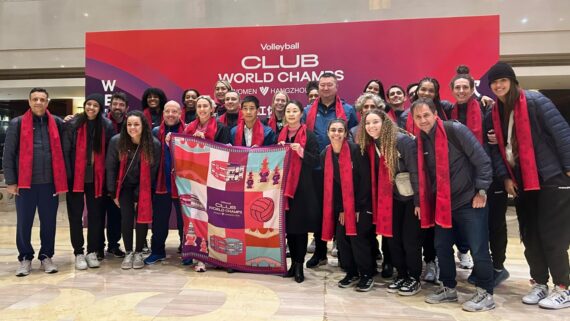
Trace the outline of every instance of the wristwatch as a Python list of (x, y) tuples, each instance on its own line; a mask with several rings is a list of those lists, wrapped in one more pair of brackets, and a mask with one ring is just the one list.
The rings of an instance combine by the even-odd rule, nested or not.
[(485, 197), (487, 196), (486, 190), (482, 189), (481, 188), (478, 192), (478, 195)]

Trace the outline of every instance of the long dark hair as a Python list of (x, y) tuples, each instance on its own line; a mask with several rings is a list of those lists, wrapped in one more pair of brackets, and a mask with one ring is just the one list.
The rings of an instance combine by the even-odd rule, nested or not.
[(165, 105), (167, 101), (167, 98), (163, 90), (159, 88), (155, 88), (151, 87), (146, 89), (143, 94), (141, 101), (142, 108), (143, 110), (150, 107), (149, 106), (147, 100), (150, 95), (153, 94), (158, 96), (159, 100), (159, 106), (160, 114), (162, 114)]
[(376, 79), (372, 79), (367, 82), (363, 90), (363, 93), (366, 93), (367, 89), (370, 84), (374, 82), (378, 84), (379, 86), (379, 91), (378, 95), (384, 100), (386, 100), (385, 94), (385, 90), (383, 84), (380, 80)]
[(127, 126), (128, 118), (132, 116), (137, 117), (140, 119), (142, 127), (141, 140), (140, 138), (141, 155), (144, 155), (151, 165), (154, 161), (154, 148), (153, 139), (150, 126), (146, 118), (142, 112), (138, 110), (134, 110), (128, 112), (125, 117), (125, 124), (122, 126), (118, 145), (119, 155), (120, 158), (127, 156), (130, 150), (134, 150), (138, 147), (133, 143), (131, 138), (127, 131)]
[[(94, 120), (94, 125), (93, 148), (93, 152), (100, 153), (102, 149), (102, 140), (103, 124), (102, 113), (104, 106), (100, 106), (99, 111), (96, 116)], [(73, 127), (76, 130), (82, 126), (88, 119), (87, 115), (86, 115), (85, 111), (79, 114), (78, 113), (75, 123)], [(88, 135), (88, 139), (90, 139), (89, 137)]]
[(424, 82), (429, 82), (433, 84), (435, 93), (434, 98), (432, 99), (435, 106), (439, 109), (441, 108), (440, 89), (440, 85), (437, 79), (429, 77), (424, 77), (419, 81), (418, 86), (416, 90), (416, 97), (419, 97), (418, 94), (420, 88)]

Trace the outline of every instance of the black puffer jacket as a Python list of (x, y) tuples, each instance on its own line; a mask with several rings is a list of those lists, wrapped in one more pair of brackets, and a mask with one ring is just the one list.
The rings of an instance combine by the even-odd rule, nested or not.
[[(541, 183), (557, 175), (570, 171), (570, 128), (568, 124), (554, 104), (545, 96), (539, 92), (529, 91), (524, 91), (526, 97), (529, 115), (530, 124), (536, 162), (540, 180)], [(496, 176), (504, 180), (509, 177), (505, 163), (498, 148), (492, 148), (493, 167), (496, 172)], [(486, 123), (489, 128), (493, 128), (490, 112), (486, 119)], [(503, 106), (500, 101), (494, 108), (498, 108), (502, 119), (503, 115)], [(507, 132), (507, 126), (503, 126), (503, 136), (506, 142)]]
[[(33, 121), (34, 133), (33, 138), (28, 141), (33, 144), (33, 151), (32, 184), (45, 184), (53, 182), (53, 177), (52, 160), (48, 129), (48, 120), (47, 115), (40, 117), (33, 115)], [(18, 171), (19, 155), (20, 133), (22, 118), (24, 116), (19, 116), (10, 121), (6, 135), (3, 158), (3, 166), (6, 185), (18, 184)], [(62, 137), (63, 127), (63, 122), (59, 117), (52, 115), (59, 129), (60, 138)]]
[[(456, 121), (447, 121), (446, 130), (448, 138), (450, 186), (451, 190), (452, 210), (455, 210), (471, 202), (478, 190), (487, 190), (492, 182), (492, 170), (491, 161), (487, 154), (469, 128)], [(435, 132), (438, 127), (434, 126), (429, 134), (421, 133), (424, 151), (424, 157), (432, 186), (433, 194), (437, 189), (436, 183), (435, 160)]]

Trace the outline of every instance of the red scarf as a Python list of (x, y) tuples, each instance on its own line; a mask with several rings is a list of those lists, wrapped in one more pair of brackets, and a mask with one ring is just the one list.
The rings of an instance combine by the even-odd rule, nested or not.
[[(140, 174), (139, 191), (137, 215), (137, 223), (152, 223), (152, 212), (151, 187), (151, 170), (150, 163), (141, 152), (140, 159)], [(128, 156), (125, 155), (120, 158), (120, 170), (117, 185), (116, 198), (119, 199), (122, 183), (126, 174)]]
[[(264, 140), (264, 127), (259, 119), (256, 119), (253, 128), (253, 132), (251, 145), (263, 146)], [(244, 142), (244, 131), (245, 121), (241, 119), (238, 123), (236, 127), (236, 131), (234, 139), (234, 146), (242, 146), (242, 142)]]
[[(206, 129), (204, 133), (205, 139), (212, 141), (214, 141), (218, 129), (217, 122), (215, 118), (216, 117), (210, 117), (207, 122), (206, 127)], [(189, 123), (184, 132), (186, 134), (193, 135), (198, 129), (199, 124), (200, 126), (200, 121), (198, 117), (193, 122)]]
[[(289, 169), (286, 181), (286, 187), (284, 193), (285, 196), (289, 198), (294, 198), (295, 193), (297, 189), (300, 174), (302, 165), (302, 160), (297, 152), (291, 152), (289, 164)], [(307, 139), (306, 130), (306, 125), (302, 124), (296, 133), (294, 143), (299, 143), (304, 149), (306, 144)], [(285, 125), (281, 131), (278, 138), (278, 142), (286, 142), (289, 130), (289, 126)], [(288, 199), (286, 208), (288, 209)]]
[[(523, 90), (520, 90), (520, 96), (514, 107), (514, 118), (516, 138), (518, 143), (520, 164), (523, 181), (523, 186), (525, 191), (536, 190), (540, 190), (540, 186), (538, 173), (534, 151), (534, 147), (531, 132), (528, 109), (525, 95)], [(516, 181), (511, 167), (507, 161), (505, 149), (505, 140), (503, 136), (502, 123), (498, 107), (497, 100), (492, 110), (492, 118), (499, 149), (512, 181)], [(510, 115), (505, 115), (505, 117), (510, 117)]]
[(393, 108), (390, 108), (387, 113), (386, 113), (389, 118), (395, 123), (397, 123), (397, 114), (396, 116), (395, 112)]
[(416, 133), (416, 128), (415, 124), (413, 120), (413, 116), (412, 111), (410, 108), (409, 111), (407, 115), (406, 124), (406, 131), (410, 132), (411, 133)]
[[(477, 100), (473, 96), (467, 101), (466, 120), (466, 125), (473, 133), (479, 142), (483, 144), (482, 114), (481, 109)], [(453, 107), (451, 114), (451, 119), (459, 119), (459, 113), (458, 109), (459, 107), (457, 103)]]
[[(318, 109), (318, 105), (320, 101), (321, 98), (319, 98), (314, 101), (308, 114), (306, 118), (306, 124), (309, 130), (314, 130), (314, 128), (317, 116)], [(342, 119), (346, 121), (348, 121), (347, 116), (345, 112), (342, 104), (338, 95), (337, 94), (336, 99), (335, 110), (337, 119)]]
[[(84, 186), (85, 170), (87, 158), (92, 156), (87, 154), (87, 140), (90, 139), (87, 134), (87, 121), (82, 126), (77, 129), (74, 176), (73, 192), (84, 192)], [(106, 149), (105, 144), (105, 132), (102, 130), (101, 145), (101, 152), (93, 152), (94, 158), (94, 174), (95, 198), (101, 197), (103, 193), (103, 188), (105, 172), (105, 153)]]
[[(219, 117), (219, 121), (225, 125), (229, 127), (228, 121), (226, 115), (229, 113), (225, 112), (222, 116)], [(243, 120), (243, 117), (241, 112), (238, 112), (238, 114), (237, 123), (238, 123)]]
[[(351, 235), (353, 236), (357, 234), (356, 227), (356, 219), (354, 193), (352, 169), (352, 162), (350, 149), (348, 143), (345, 141), (342, 146), (338, 159), (342, 192), (342, 198), (344, 209), (345, 225), (346, 235)], [(327, 241), (333, 240), (335, 221), (333, 210), (333, 181), (334, 171), (332, 149), (330, 144), (327, 148), (325, 156), (324, 181), (323, 213), (322, 240)]]
[(277, 119), (275, 113), (272, 113), (272, 115), (269, 120), (268, 122), (268, 126), (276, 133), (277, 133)]
[[(31, 188), (33, 160), (33, 137), (34, 133), (33, 122), (33, 115), (30, 108), (22, 117), (20, 130), (18, 174), (18, 188)], [(59, 131), (56, 122), (47, 109), (46, 111), (48, 122), (48, 130), (51, 154), (52, 158), (52, 167), (54, 184), (56, 193), (68, 192), (67, 179)]]
[[(166, 132), (164, 120), (159, 127), (158, 138), (161, 144), (161, 155), (158, 172), (157, 179), (156, 194), (167, 194), (166, 184), (166, 180), (164, 172), (165, 160), (166, 144), (165, 142)], [(174, 175), (171, 175), (171, 198), (178, 198), (178, 195), (176, 185), (174, 181)], [(184, 129), (183, 122), (178, 124), (178, 133), (183, 133)]]
[[(152, 130), (153, 125), (153, 121), (152, 116), (151, 109), (152, 108), (148, 107), (143, 112)], [(159, 123), (162, 123), (163, 121), (163, 117), (162, 112), (161, 114), (159, 109), (159, 112), (160, 116)]]
[(380, 235), (391, 237), (393, 236), (393, 221), (392, 217), (393, 213), (393, 186), (389, 178), (389, 173), (384, 156), (380, 154), (378, 174), (376, 177), (376, 164), (375, 160), (376, 156), (376, 150), (374, 142), (367, 147), (371, 171), (372, 196), (373, 212), (373, 221), (376, 225), (376, 233)]
[[(447, 136), (442, 120), (436, 116), (435, 141), (436, 175), (436, 184), (437, 188), (435, 204), (431, 204), (428, 191), (432, 188), (428, 185), (427, 178), (428, 172), (426, 168), (423, 149), (423, 143), (420, 134), (420, 130), (417, 126), (414, 133), (417, 138), (418, 169), (420, 196), (421, 224), (422, 228), (434, 227), (434, 223), (444, 228), (452, 228), (451, 209), (451, 196), (450, 185), (449, 162), (449, 153)], [(434, 213), (434, 206), (435, 205), (435, 216)]]
[(116, 134), (120, 133), (121, 128), (120, 127), (120, 126), (112, 116), (110, 111), (108, 115), (107, 116), (107, 117), (112, 123), (114, 127), (115, 131)]

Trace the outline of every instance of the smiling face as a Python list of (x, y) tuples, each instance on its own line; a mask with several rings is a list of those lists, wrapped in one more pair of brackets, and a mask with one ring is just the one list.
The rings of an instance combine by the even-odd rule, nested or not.
[(429, 133), (435, 124), (436, 120), (436, 113), (432, 112), (430, 108), (427, 104), (420, 104), (415, 107), (413, 111), (413, 118), (415, 125), (419, 128), (425, 133)]
[(347, 131), (345, 127), (342, 123), (338, 122), (333, 122), (329, 127), (327, 133), (328, 137), (332, 144), (339, 144), (343, 143), (347, 136)]
[(368, 115), (367, 116), (364, 123), (366, 132), (374, 139), (378, 139), (380, 136), (380, 134), (382, 126), (382, 121), (380, 117), (376, 114), (373, 113)]
[(173, 126), (179, 123), (180, 122), (181, 110), (180, 105), (175, 102), (171, 101), (166, 104), (165, 105), (164, 109), (163, 114), (164, 121), (167, 126)]
[(139, 140), (142, 134), (142, 122), (141, 118), (135, 115), (132, 115), (127, 118), (126, 124), (127, 128), (127, 132), (132, 139), (134, 139)]
[(29, 105), (33, 114), (40, 117), (44, 115), (47, 109), (49, 101), (47, 94), (43, 92), (33, 92), (30, 96), (29, 101)]
[(309, 104), (312, 104), (315, 100), (319, 98), (319, 94), (318, 89), (313, 89), (309, 91), (308, 96)]
[(378, 108), (374, 102), (374, 100), (372, 99), (367, 99), (362, 106), (362, 108), (361, 113), (364, 114), (370, 110)]
[(149, 94), (147, 98), (147, 103), (150, 109), (151, 108), (158, 108), (159, 106), (160, 99), (158, 95), (154, 94)]
[(86, 115), (89, 120), (94, 120), (97, 116), (100, 110), (100, 107), (98, 102), (94, 100), (89, 100), (85, 102), (84, 110)]
[(215, 89), (215, 96), (218, 101), (223, 102), (226, 94), (228, 91), (229, 90), (224, 83), (218, 81), (216, 84)]
[(204, 123), (210, 119), (213, 111), (213, 106), (211, 106), (209, 101), (206, 99), (202, 98), (197, 100), (196, 105), (196, 112), (197, 116), (199, 119), (200, 123)]
[(224, 105), (226, 109), (226, 112), (232, 113), (237, 113), (239, 109), (239, 105), (240, 101), (237, 92), (227, 92), (229, 93), (225, 94), (225, 100), (224, 98), (225, 103)]
[(121, 99), (115, 98), (111, 100), (111, 105), (110, 109), (112, 114), (115, 119), (119, 119), (123, 117), (127, 111), (127, 107), (126, 102)]
[(393, 87), (388, 91), (388, 95), (387, 99), (390, 104), (394, 106), (398, 106), (402, 105), (405, 101), (406, 98), (403, 91), (399, 88), (397, 87)]
[(284, 93), (279, 93), (275, 95), (273, 102), (272, 107), (275, 113), (281, 113), (281, 115), (284, 111), (287, 103), (287, 98)]
[(473, 94), (474, 92), (474, 88), (471, 88), (470, 85), (469, 80), (464, 78), (460, 78), (460, 79), (455, 80), (452, 90), (455, 98), (459, 104), (462, 104), (467, 102)]
[(368, 85), (365, 92), (370, 93), (377, 95), (379, 94), (380, 90), (380, 86), (376, 81), (375, 83), (374, 81), (369, 84)]
[(302, 111), (301, 110), (296, 104), (290, 103), (286, 106), (285, 111), (285, 119), (287, 123), (290, 127), (296, 127), (301, 124), (300, 123), (302, 115)]
[(196, 100), (198, 96), (196, 92), (192, 90), (188, 90), (184, 96), (184, 106), (190, 110), (194, 110), (196, 107)]
[(429, 81), (425, 81), (420, 84), (418, 91), (418, 97), (421, 98), (430, 99), (434, 99), (435, 95), (435, 85)]
[(504, 101), (511, 88), (511, 80), (508, 78), (501, 78), (492, 82), (490, 86), (492, 91), (497, 97), (499, 100)]
[(335, 98), (337, 93), (337, 81), (335, 78), (331, 77), (322, 77), (319, 81), (319, 88), (318, 93), (320, 98), (327, 100), (331, 100)]

